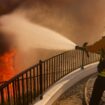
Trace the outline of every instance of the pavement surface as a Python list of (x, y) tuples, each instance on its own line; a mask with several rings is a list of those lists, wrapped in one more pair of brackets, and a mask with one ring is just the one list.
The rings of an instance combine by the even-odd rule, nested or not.
[(83, 105), (84, 95), (84, 91), (86, 83), (89, 78), (90, 77), (86, 78), (76, 84), (72, 87), (67, 90), (64, 94), (60, 96), (58, 100), (57, 100), (51, 105)]
[[(89, 78), (86, 84), (85, 89), (85, 97), (86, 101), (85, 99), (87, 105), (90, 105), (87, 103), (89, 103), (91, 95), (93, 88), (94, 83), (97, 76), (95, 75), (93, 75), (93, 76)], [(105, 105), (105, 92), (104, 92), (100, 102), (100, 105)]]
[[(59, 99), (55, 101), (52, 105), (85, 105), (85, 101), (87, 105), (88, 105), (91, 95), (95, 79), (96, 79), (96, 74), (91, 76), (90, 76), (82, 80), (76, 84), (72, 87), (67, 90), (64, 94), (59, 97)], [(105, 105), (105, 93), (104, 91), (103, 96), (100, 102), (100, 105)]]

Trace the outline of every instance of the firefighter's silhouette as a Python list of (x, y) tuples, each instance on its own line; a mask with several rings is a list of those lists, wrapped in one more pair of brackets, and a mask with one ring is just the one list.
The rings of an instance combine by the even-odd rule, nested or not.
[(101, 56), (98, 66), (97, 65), (98, 74), (94, 84), (92, 94), (90, 100), (89, 105), (99, 105), (100, 103), (101, 98), (105, 89), (105, 53), (104, 49), (101, 49)]
[[(100, 51), (100, 56), (101, 54), (100, 59), (98, 66), (97, 65), (98, 74), (94, 84), (92, 94), (90, 100), (89, 105), (99, 105), (102, 95), (105, 89), (105, 36), (103, 36), (102, 39), (101, 39), (93, 44), (94, 45), (85, 46), (85, 50), (83, 46), (82, 48), (77, 46), (76, 45), (76, 49), (79, 48), (81, 50), (83, 50), (87, 52), (88, 55), (88, 51), (91, 52), (95, 53), (99, 53), (99, 49)], [(84, 45), (87, 45), (87, 43), (84, 43)]]

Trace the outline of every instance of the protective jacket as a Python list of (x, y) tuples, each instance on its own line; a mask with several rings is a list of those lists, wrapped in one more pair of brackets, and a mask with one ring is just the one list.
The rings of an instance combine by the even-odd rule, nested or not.
[(98, 66), (98, 68), (97, 68), (99, 73), (98, 74), (99, 76), (104, 77), (105, 77), (105, 59), (104, 59), (102, 60), (101, 60)]

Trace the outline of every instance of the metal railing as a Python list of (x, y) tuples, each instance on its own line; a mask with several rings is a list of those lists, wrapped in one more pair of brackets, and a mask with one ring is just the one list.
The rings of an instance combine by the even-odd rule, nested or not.
[(39, 63), (20, 73), (14, 77), (10, 80), (6, 82), (2, 85), (0, 87), (0, 105), (28, 105), (34, 103), (43, 98), (43, 95), (47, 89), (60, 79), (69, 73), (70, 73), (78, 68), (79, 68), (84, 65), (95, 62), (99, 60), (99, 55), (94, 53), (89, 53), (89, 59), (84, 53), (84, 63), (82, 60), (83, 54), (82, 56), (82, 51), (78, 50), (72, 50), (60, 54), (53, 57), (44, 61), (39, 61)]

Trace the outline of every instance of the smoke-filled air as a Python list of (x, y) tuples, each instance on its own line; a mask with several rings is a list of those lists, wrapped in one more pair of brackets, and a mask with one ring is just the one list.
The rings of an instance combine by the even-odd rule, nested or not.
[[(75, 47), (75, 43), (74, 43), (65, 37), (56, 32), (55, 32), (50, 29), (40, 26), (36, 24), (34, 24), (25, 17), (18, 14), (9, 14), (11, 15), (6, 15), (1, 17), (0, 19), (1, 27), (1, 32), (8, 36), (12, 37), (14, 42), (14, 47), (15, 47), (17, 51), (16, 57), (16, 68), (21, 69), (19, 68), (24, 69), (24, 67), (27, 67), (33, 64), (38, 61), (38, 60), (43, 59), (50, 57), (51, 57), (51, 52), (55, 54), (60, 51), (64, 51), (72, 49), (76, 48)], [(43, 52), (46, 51), (46, 53)], [(34, 51), (34, 55), (33, 53)]]
[(99, 1), (93, 0), (54, 0), (23, 0), (23, 2), (21, 2), (19, 7), (13, 12), (17, 13), (24, 15), (34, 23), (40, 24), (42, 26), (47, 27), (59, 33), (60, 33), (71, 40), (77, 44), (81, 44), (86, 41), (90, 43), (88, 44), (91, 44), (98, 40), (98, 39), (102, 37), (102, 35), (105, 30), (105, 11), (104, 13), (105, 8), (104, 3), (105, 5), (105, 0), (97, 0)]
[(21, 50), (30, 50), (32, 48), (40, 48), (44, 49), (59, 50), (69, 50), (74, 48), (75, 44), (71, 41), (58, 33), (53, 31), (50, 29), (40, 26), (36, 24), (34, 24), (28, 20), (24, 17), (17, 15), (11, 15), (9, 16), (10, 15), (6, 16), (0, 18), (1, 28), (2, 32), (6, 34), (11, 36), (11, 35), (13, 36), (15, 41), (16, 41), (16, 46)]
[(54, 55), (59, 53), (60, 52), (72, 49), (74, 49), (76, 44), (81, 44), (87, 41), (89, 44), (93, 43), (103, 36), (102, 35), (105, 30), (105, 11), (104, 13), (105, 8), (104, 3), (105, 5), (105, 0), (97, 0), (99, 1), (93, 0), (0, 0), (0, 33), (1, 33), (7, 37), (8, 39), (12, 39), (12, 46), (14, 50), (15, 48), (15, 55), (14, 53), (15, 58), (14, 63), (15, 61), (15, 70), (19, 71), (28, 67), (31, 65), (35, 64), (37, 62), (41, 59), (43, 60)]

